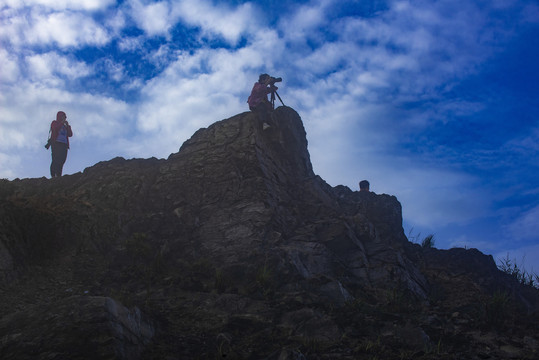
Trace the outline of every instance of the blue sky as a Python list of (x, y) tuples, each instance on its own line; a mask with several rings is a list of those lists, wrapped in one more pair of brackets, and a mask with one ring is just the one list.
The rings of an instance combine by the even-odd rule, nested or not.
[(64, 173), (71, 174), (113, 157), (164, 158), (173, 153), (198, 129), (247, 110), (246, 98), (261, 72), (283, 77), (279, 92), (285, 104), (294, 108), (304, 120), (314, 171), (332, 185), (345, 184), (356, 191), (358, 180), (369, 179), (372, 191), (395, 195), (403, 205), (404, 230), (412, 239), (434, 233), (438, 248), (475, 247), (497, 259), (509, 255), (530, 271), (539, 272), (539, 6), (536, 0), (402, 1), (364, 0), (261, 1), (167, 0), (0, 0), (0, 177), (7, 179), (49, 176), (50, 153), (43, 148), (50, 124), (58, 110), (65, 110), (74, 132)]

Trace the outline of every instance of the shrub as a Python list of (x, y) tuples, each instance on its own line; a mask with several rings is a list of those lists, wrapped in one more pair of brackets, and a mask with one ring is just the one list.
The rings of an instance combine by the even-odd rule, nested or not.
[(422, 240), (421, 245), (424, 248), (434, 248), (435, 241), (434, 238), (434, 234), (431, 234), (427, 236)]
[(539, 274), (535, 273), (528, 272), (522, 265), (518, 266), (515, 259), (511, 260), (508, 253), (505, 258), (499, 260), (498, 268), (503, 272), (512, 276), (521, 284), (534, 287), (539, 289)]
[(503, 328), (509, 320), (511, 312), (510, 307), (510, 302), (511, 298), (509, 294), (505, 292), (497, 291), (489, 298), (483, 303), (484, 309), (484, 319), (487, 326), (494, 328)]

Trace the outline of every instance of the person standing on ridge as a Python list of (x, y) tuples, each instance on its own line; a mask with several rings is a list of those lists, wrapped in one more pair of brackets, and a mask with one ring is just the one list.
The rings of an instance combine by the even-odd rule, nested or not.
[(69, 147), (69, 137), (73, 137), (73, 133), (71, 127), (67, 121), (67, 117), (65, 112), (59, 111), (56, 116), (56, 120), (52, 121), (50, 128), (50, 136), (49, 143), (51, 147), (52, 159), (50, 167), (51, 178), (62, 176), (63, 167), (66, 160)]

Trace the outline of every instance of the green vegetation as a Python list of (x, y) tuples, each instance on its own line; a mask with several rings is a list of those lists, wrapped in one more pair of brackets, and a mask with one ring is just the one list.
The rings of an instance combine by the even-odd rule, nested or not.
[(486, 326), (493, 328), (499, 329), (504, 328), (510, 318), (511, 312), (511, 298), (509, 294), (505, 292), (497, 291), (489, 298), (483, 302), (484, 310), (484, 321)]
[(384, 349), (383, 345), (382, 345), (380, 337), (379, 337), (375, 340), (369, 339), (365, 339), (359, 346), (356, 350), (357, 350), (364, 353), (378, 353), (383, 351)]
[(430, 234), (424, 238), (421, 243), (421, 246), (424, 248), (434, 248), (435, 241), (434, 238), (434, 234)]
[(386, 290), (386, 300), (384, 304), (384, 308), (386, 312), (393, 313), (407, 313), (418, 307), (416, 301), (410, 291), (406, 289), (404, 285), (398, 284), (390, 289)]
[(434, 238), (434, 234), (430, 234), (428, 235), (420, 241), (421, 237), (421, 233), (417, 233), (417, 235), (413, 235), (413, 228), (411, 228), (409, 232), (407, 237), (410, 242), (419, 244), (424, 248), (434, 248), (435, 242)]
[(433, 355), (437, 356), (441, 355), (443, 350), (442, 341), (443, 340), (439, 339), (436, 345), (431, 344), (426, 347), (425, 352), (425, 353), (429, 355)]
[(516, 259), (511, 260), (508, 253), (505, 258), (499, 260), (498, 268), (505, 273), (512, 276), (521, 284), (534, 287), (539, 289), (539, 275), (536, 273), (529, 272), (521, 266), (517, 266)]
[(305, 350), (306, 355), (311, 354), (316, 354), (322, 352), (327, 349), (330, 345), (324, 341), (323, 340), (311, 337), (300, 337), (300, 340), (302, 344), (302, 346)]

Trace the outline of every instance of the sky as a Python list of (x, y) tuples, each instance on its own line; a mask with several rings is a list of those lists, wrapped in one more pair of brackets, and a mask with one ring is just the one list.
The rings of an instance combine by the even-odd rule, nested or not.
[(99, 162), (119, 156), (126, 158), (166, 158), (198, 129), (248, 110), (246, 100), (260, 72), (283, 78), (278, 92), (284, 103), (297, 111), (304, 122), (314, 171), (332, 186), (343, 184), (357, 191), (359, 180), (369, 179), (372, 192), (395, 195), (403, 206), (403, 229), (413, 242), (433, 233), (437, 249), (457, 247), (477, 248), (497, 260), (508, 257), (529, 272), (539, 273), (539, 4), (536, 0), (354, 0), (220, 0), (0, 0), (0, 179), (49, 177), (50, 153), (44, 149), (50, 124), (59, 110), (65, 111), (74, 133), (63, 174), (75, 174)]

